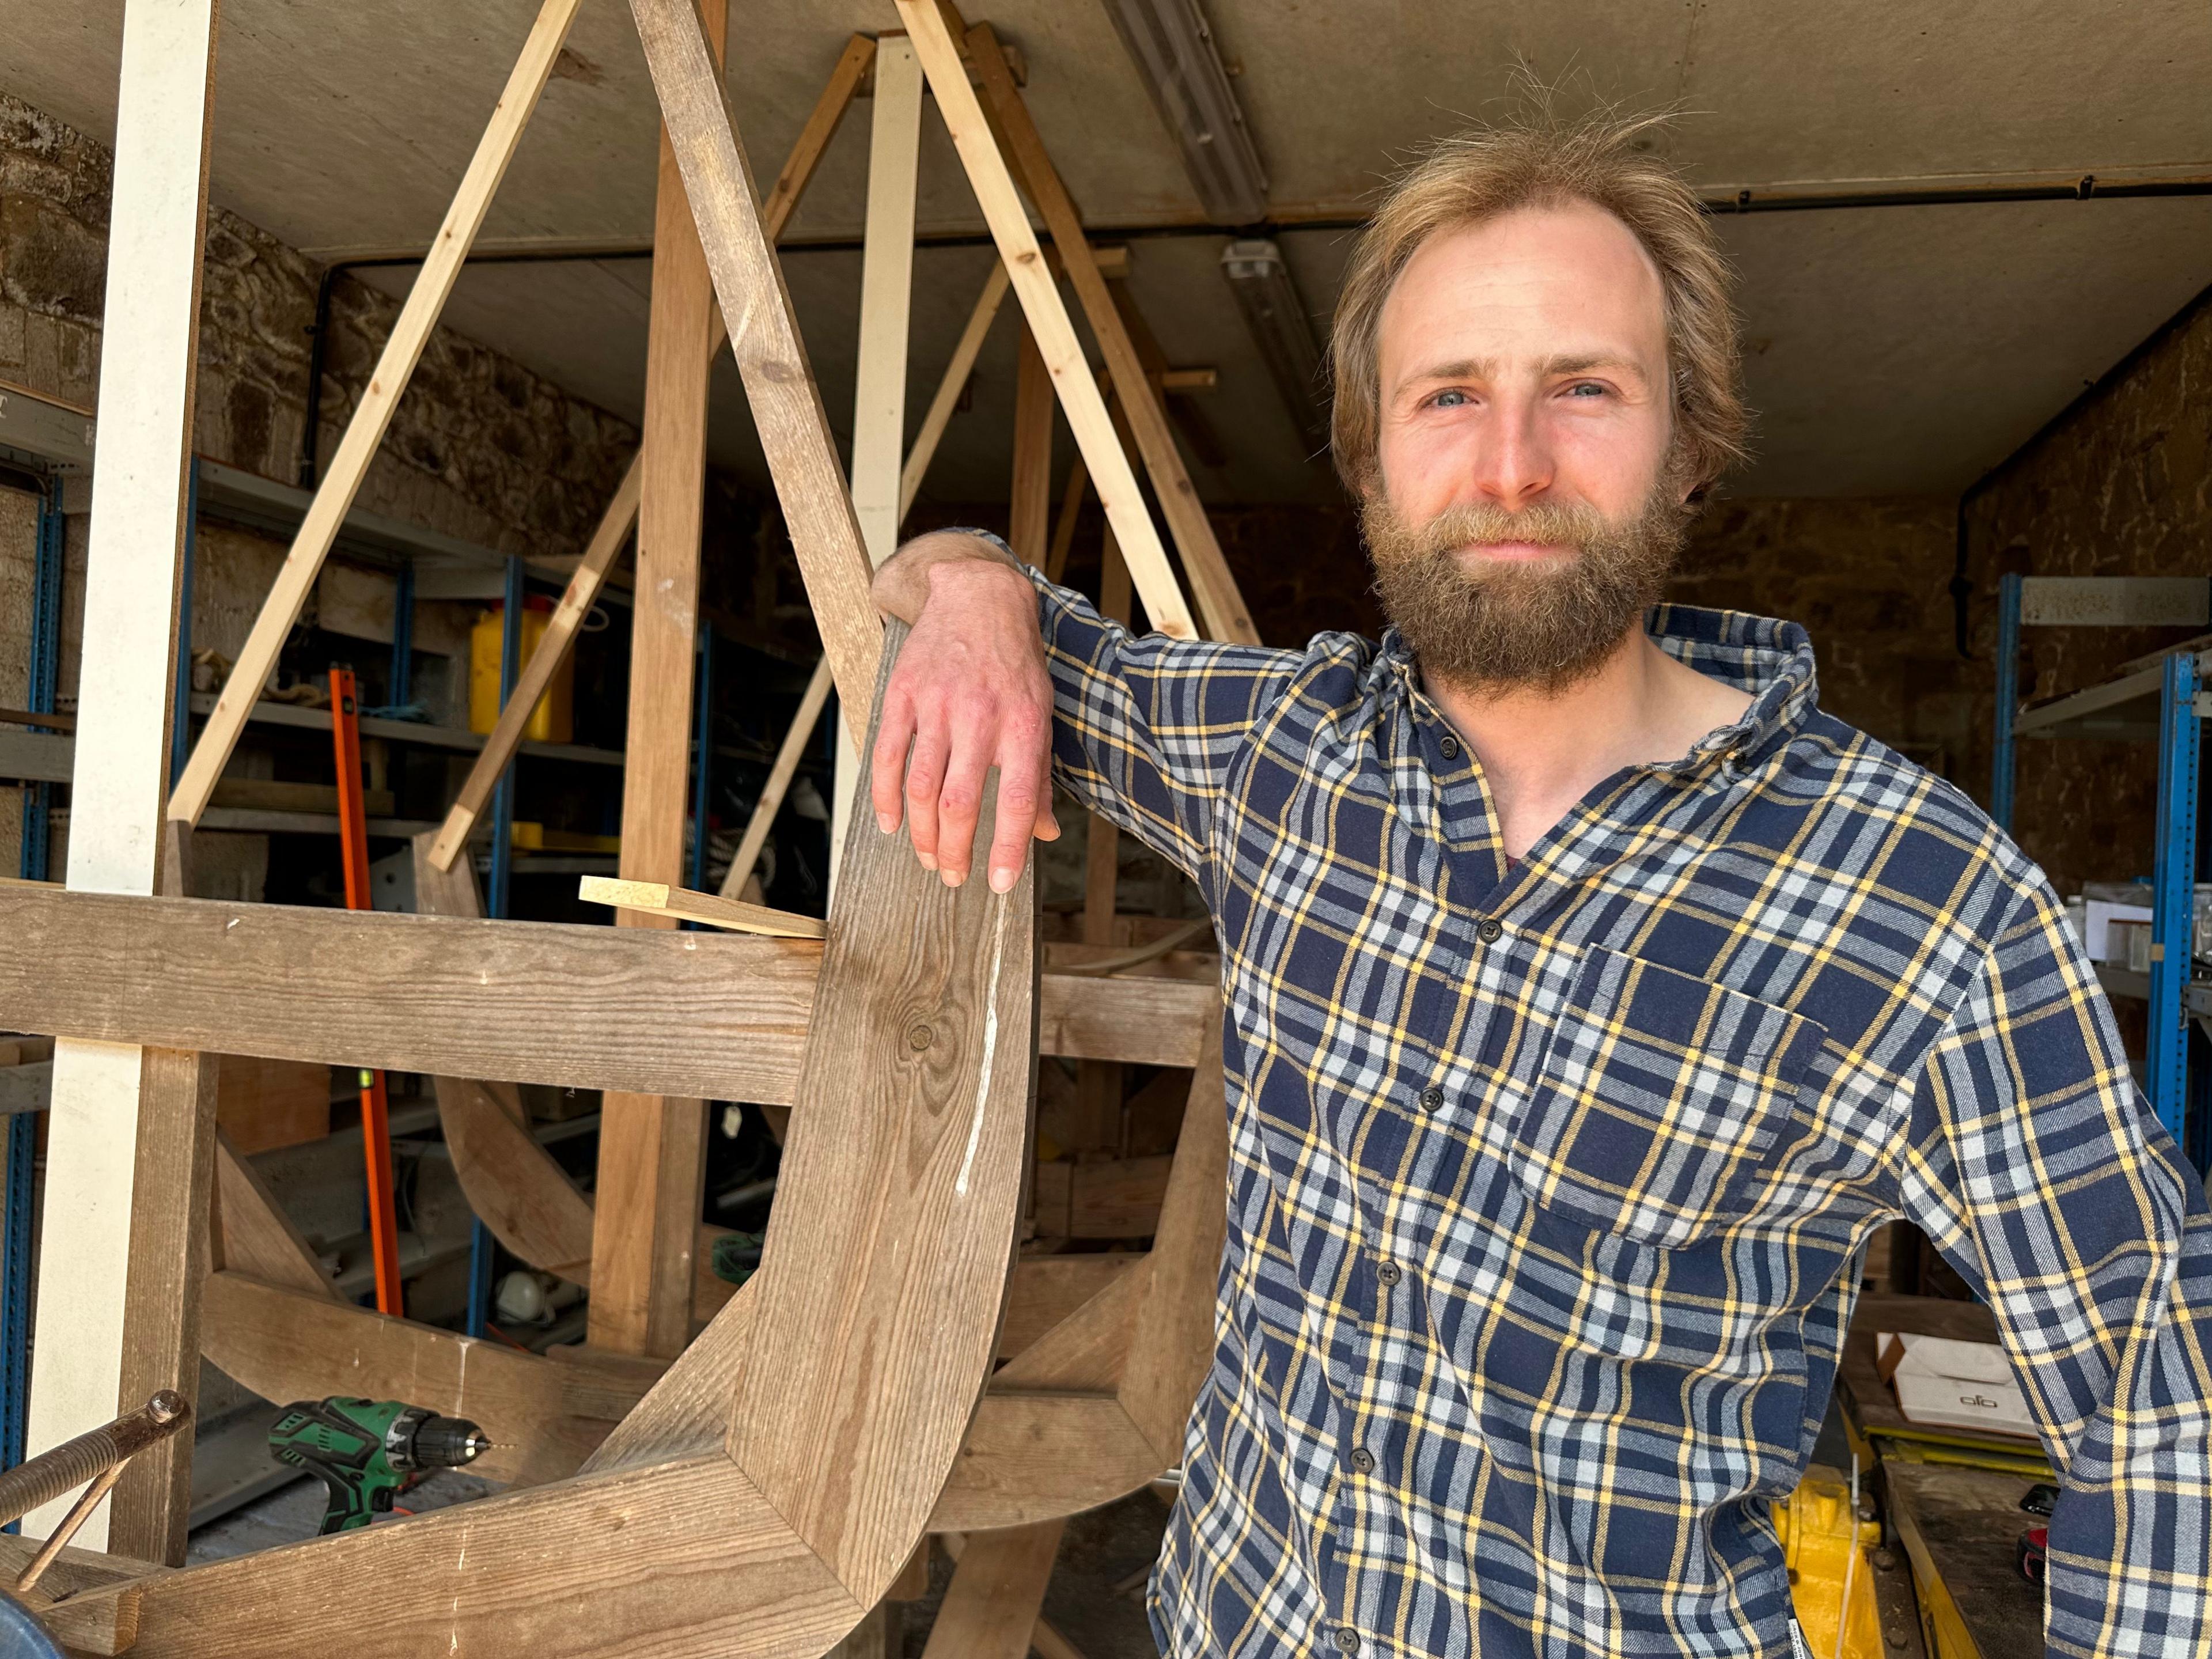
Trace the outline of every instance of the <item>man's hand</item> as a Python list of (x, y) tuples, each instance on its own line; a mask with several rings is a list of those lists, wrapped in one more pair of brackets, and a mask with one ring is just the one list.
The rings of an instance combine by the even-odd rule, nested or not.
[(1051, 809), (1048, 778), (1052, 702), (1033, 586), (986, 542), (955, 532), (939, 532), (913, 541), (883, 566), (873, 586), (878, 607), (912, 625), (887, 686), (872, 764), (872, 797), (880, 828), (888, 834), (908, 816), (911, 842), (921, 863), (956, 887), (968, 877), (985, 775), (995, 764), (1000, 773), (988, 874), (994, 890), (1008, 891), (1018, 878), (1030, 837), (1054, 841), (1060, 832)]

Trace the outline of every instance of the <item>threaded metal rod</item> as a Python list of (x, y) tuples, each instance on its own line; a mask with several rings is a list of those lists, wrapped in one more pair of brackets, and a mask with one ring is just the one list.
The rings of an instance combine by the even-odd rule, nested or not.
[(157, 1390), (143, 1407), (44, 1452), (0, 1476), (0, 1526), (11, 1522), (86, 1485), (150, 1444), (178, 1431), (191, 1417), (189, 1404), (175, 1390)]

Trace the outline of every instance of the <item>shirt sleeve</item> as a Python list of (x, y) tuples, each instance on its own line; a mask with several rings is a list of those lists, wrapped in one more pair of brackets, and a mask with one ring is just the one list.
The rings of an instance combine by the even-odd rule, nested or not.
[(2150, 1110), (2132, 1079), (2107, 1002), (2047, 883), (2036, 874), (1996, 938), (1975, 982), (1935, 1043), (1918, 1082), (1903, 1193), (1905, 1210), (1990, 1305), (2062, 1486), (2049, 1530), (2046, 1634), (2049, 1653), (2103, 1659), (2208, 1651), (2212, 1631), (2212, 1223), (2203, 1184)]
[(1254, 726), (1287, 684), (1299, 659), (1296, 654), (1249, 646), (1139, 635), (1101, 617), (1087, 599), (1024, 567), (1038, 592), (1039, 618), (1054, 697), (1053, 771), (1054, 780), (1085, 805), (1140, 839), (1210, 890), (1207, 871), (1218, 807), (1232, 765)]

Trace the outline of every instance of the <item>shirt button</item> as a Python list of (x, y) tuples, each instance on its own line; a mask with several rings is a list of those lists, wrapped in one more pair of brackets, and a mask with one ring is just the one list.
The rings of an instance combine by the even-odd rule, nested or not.
[(1461, 746), (1457, 739), (1447, 734), (1440, 739), (1438, 748), (1444, 759), (1454, 760), (1459, 757)]
[(1477, 927), (1477, 935), (1480, 940), (1485, 944), (1494, 943), (1501, 937), (1504, 930), (1502, 924), (1494, 918), (1486, 918)]
[(1334, 1634), (1335, 1646), (1346, 1656), (1356, 1655), (1360, 1650), (1361, 1639), (1357, 1631), (1349, 1626), (1339, 1626)]
[(1376, 1459), (1370, 1452), (1363, 1447), (1356, 1449), (1351, 1453), (1350, 1461), (1352, 1466), (1356, 1471), (1364, 1474), (1372, 1472), (1376, 1466)]
[(1419, 1097), (1420, 1105), (1426, 1110), (1434, 1111), (1441, 1107), (1444, 1100), (1444, 1091), (1439, 1086), (1431, 1085), (1423, 1090)]
[(1402, 1270), (1395, 1261), (1385, 1261), (1377, 1265), (1376, 1274), (1379, 1282), (1386, 1287), (1395, 1286), (1402, 1279)]

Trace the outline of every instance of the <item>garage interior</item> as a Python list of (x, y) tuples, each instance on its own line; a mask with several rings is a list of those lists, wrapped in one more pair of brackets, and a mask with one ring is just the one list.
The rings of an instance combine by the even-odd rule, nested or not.
[[(2201, 1174), (2212, 1161), (2212, 884), (2199, 897), (2198, 653), (2212, 649), (2212, 14), (2141, 7), (1519, 3), (1468, 14), (1387, 0), (190, 2), (212, 44), (202, 108), (189, 62), (134, 64), (125, 50), (147, 2), (0, 9), (0, 903), (88, 888), (267, 916), (259, 963), (295, 964), (294, 1014), (186, 997), (151, 908), (111, 915), (132, 1002), (0, 970), (0, 1091), (9, 1139), (0, 1236), (0, 1467), (130, 1410), (141, 1373), (192, 1401), (27, 1601), (70, 1651), (246, 1651), (163, 1645), (164, 1600), (98, 1553), (234, 1565), (204, 1593), (237, 1608), (353, 1569), (299, 1552), (324, 1522), (325, 1484), (270, 1455), (273, 1408), (365, 1395), (481, 1425), (494, 1448), (397, 1496), (401, 1510), (617, 1479), (629, 1413), (812, 1334), (802, 1291), (769, 1278), (811, 1070), (806, 1000), (838, 957), (833, 896), (898, 878), (846, 868), (838, 732), (865, 731), (874, 615), (832, 609), (823, 548), (853, 546), (805, 481), (850, 475), (844, 514), (879, 560), (902, 534), (975, 526), (1114, 613), (1297, 647), (1315, 633), (1374, 634), (1356, 514), (1325, 436), (1328, 321), (1353, 239), (1383, 183), (1424, 145), (1534, 99), (1677, 112), (1662, 142), (1697, 185), (1739, 279), (1753, 458), (1714, 492), (1668, 596), (1784, 619), (1810, 633), (1824, 705), (1990, 809), (2047, 872), (2083, 929), (2148, 1096)], [(1172, 1501), (1178, 1419), (1160, 1402), (1196, 1360), (1161, 1311), (1176, 1295), (1211, 1318), (1201, 1146), (1210, 989), (1218, 980), (1204, 903), (1180, 873), (1064, 805), (1070, 833), (1038, 847), (1039, 1070), (1005, 1153), (1015, 1264), (975, 1354), (885, 1314), (947, 1376), (981, 1366), (937, 1464), (878, 1470), (884, 1516), (913, 1513), (884, 1585), (815, 1650), (861, 1656), (1154, 1652), (1146, 1572)], [(1877, 1354), (1877, 1335), (1994, 1340), (1965, 1285), (1906, 1223), (1872, 1240), (1837, 1404), (1780, 1527), (1822, 1652), (1954, 1656), (2039, 1650), (2041, 1604), (2017, 1547), (2033, 1437), (1916, 1422)], [(146, 422), (101, 407), (135, 86), (159, 122), (149, 149), (204, 144), (167, 662), (101, 684), (94, 566), (109, 432)], [(828, 447), (767, 413), (726, 348), (714, 261), (772, 244)], [(725, 205), (726, 249), (688, 191), (668, 78), (727, 31), (720, 77), (765, 208)], [(49, 1139), (73, 1043), (135, 1057), (84, 1170), (138, 1171), (137, 1204), (51, 1200)], [(458, 937), (295, 927), (298, 912), (384, 911), (489, 930), (515, 980), (470, 1002)], [(768, 1602), (707, 1595), (656, 1651), (753, 1651), (728, 1643)], [(1046, 256), (1010, 275), (977, 150)], [(683, 997), (716, 964), (743, 980), (694, 1028)], [(172, 568), (140, 479), (133, 568)], [(72, 941), (91, 924), (28, 908), (0, 926)], [(274, 1618), (258, 1651), (328, 1651)]]

